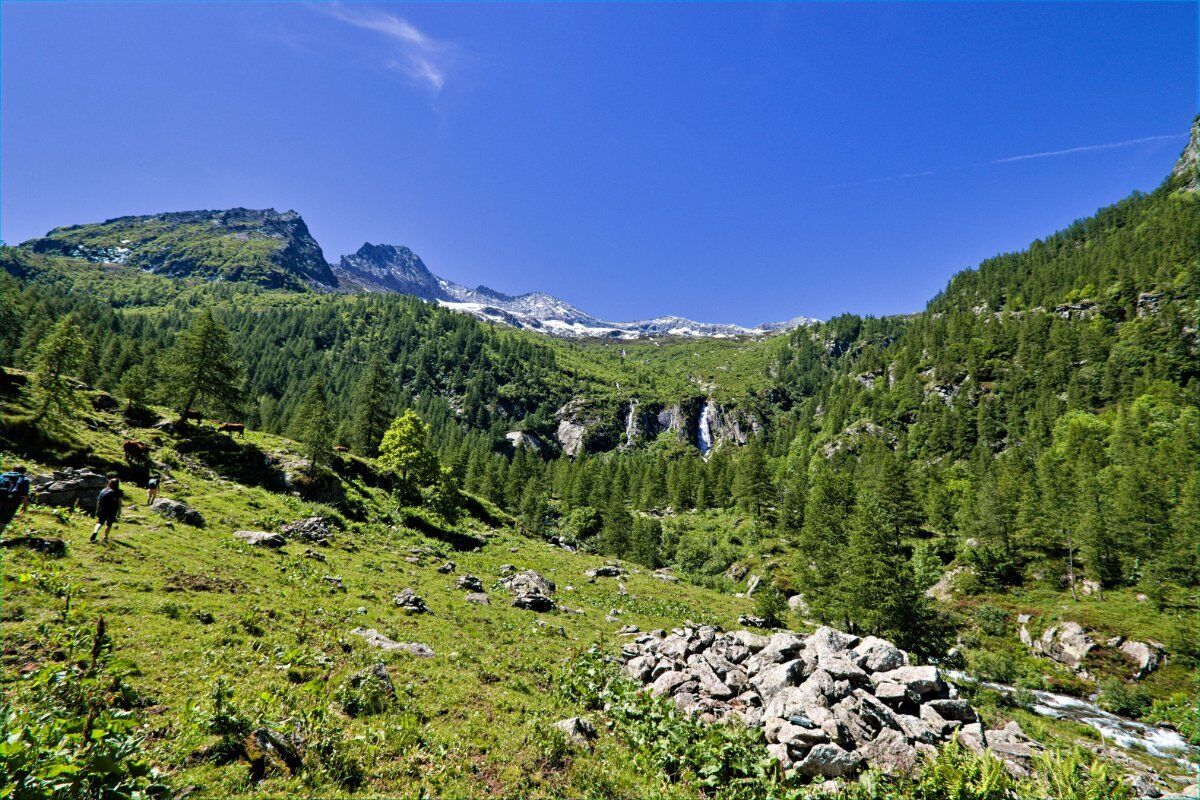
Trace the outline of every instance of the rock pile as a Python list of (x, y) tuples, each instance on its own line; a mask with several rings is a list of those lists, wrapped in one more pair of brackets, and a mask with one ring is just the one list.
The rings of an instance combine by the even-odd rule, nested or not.
[[(852, 775), (870, 764), (891, 771), (910, 771), (920, 758), (957, 734), (961, 742), (977, 751), (988, 747), (988, 738), (973, 709), (933, 666), (912, 666), (906, 653), (876, 636), (861, 638), (823, 627), (807, 637), (785, 631), (769, 637), (745, 631), (726, 633), (713, 626), (697, 626), (640, 635), (622, 647), (623, 670), (657, 696), (670, 697), (678, 708), (707, 722), (734, 720), (764, 727), (770, 753), (787, 769), (805, 777), (825, 779)], [(1026, 769), (1019, 756), (997, 751), (1017, 772)]]
[(31, 500), (43, 505), (66, 507), (77, 507), (90, 513), (94, 511), (99, 494), (107, 484), (107, 477), (86, 469), (68, 469), (46, 475), (31, 476), (30, 483)]
[(424, 600), (416, 594), (412, 588), (406, 588), (394, 596), (393, 599), (396, 605), (403, 610), (411, 614), (418, 613), (427, 613), (429, 610)]
[(509, 575), (502, 580), (502, 585), (514, 595), (513, 607), (540, 612), (553, 610), (556, 606), (550, 595), (556, 590), (556, 585), (533, 570), (526, 570)]
[(333, 536), (326, 517), (314, 516), (294, 521), (281, 527), (280, 532), (285, 537), (309, 543), (326, 544)]
[(586, 577), (593, 578), (609, 577), (616, 578), (624, 577), (624, 571), (619, 565), (613, 564), (607, 564), (600, 567), (587, 570), (584, 573)]

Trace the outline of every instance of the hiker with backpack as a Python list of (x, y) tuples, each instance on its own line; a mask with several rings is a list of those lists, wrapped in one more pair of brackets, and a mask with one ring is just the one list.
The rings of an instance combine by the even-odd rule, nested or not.
[(147, 506), (151, 505), (158, 496), (159, 486), (159, 478), (157, 474), (153, 474), (149, 479), (147, 483), (147, 497), (146, 504)]
[(118, 478), (110, 478), (106, 487), (99, 493), (96, 510), (97, 522), (91, 536), (90, 541), (95, 542), (102, 526), (105, 528), (104, 541), (107, 542), (112, 527), (119, 515), (121, 507), (121, 499), (119, 482)]
[(2, 533), (13, 518), (27, 507), (30, 487), (30, 482), (26, 474), (26, 466), (16, 466), (13, 470), (0, 474), (0, 533)]

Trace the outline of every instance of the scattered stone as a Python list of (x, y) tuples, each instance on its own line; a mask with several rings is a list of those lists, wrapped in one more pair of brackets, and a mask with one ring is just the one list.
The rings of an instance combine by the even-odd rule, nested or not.
[(202, 515), (194, 508), (181, 502), (165, 498), (158, 498), (151, 504), (150, 509), (166, 519), (197, 527), (205, 527), (205, 521)]
[(618, 635), (631, 635), (638, 634), (640, 630), (638, 626), (630, 624), (632, 625), (625, 625), (618, 631)]
[(249, 545), (277, 549), (286, 545), (286, 540), (283, 536), (273, 533), (261, 531), (243, 531), (234, 531), (233, 536)]
[(466, 595), (465, 599), (467, 602), (479, 605), (490, 605), (490, 600), (487, 594), (480, 592), (473, 592)]
[(449, 574), (454, 572), (456, 568), (456, 565), (454, 561), (448, 561), (437, 568), (437, 572), (444, 574)]
[(403, 610), (410, 614), (421, 613), (427, 613), (429, 610), (423, 599), (417, 595), (412, 588), (407, 588), (393, 596), (394, 603)]
[(793, 594), (788, 599), (789, 611), (805, 616), (809, 615), (809, 608), (802, 595), (798, 594)]
[(762, 617), (750, 615), (740, 615), (738, 619), (739, 624), (757, 628), (768, 628), (767, 620)]
[(729, 580), (736, 583), (742, 581), (745, 577), (748, 571), (748, 567), (741, 564), (735, 563), (730, 566), (724, 576)]
[(555, 609), (555, 602), (549, 597), (555, 590), (555, 584), (531, 569), (510, 575), (502, 580), (502, 585), (514, 595), (513, 607), (540, 612), (549, 611)]
[(563, 732), (569, 741), (580, 746), (586, 746), (597, 737), (596, 729), (589, 720), (579, 717), (571, 717), (554, 723), (553, 727)]
[(516, 608), (538, 612), (547, 612), (555, 609), (555, 603), (551, 598), (536, 592), (527, 592), (516, 596), (512, 604)]
[(368, 646), (387, 651), (404, 651), (418, 657), (428, 658), (434, 656), (434, 650), (425, 644), (406, 642), (397, 642), (383, 635), (378, 630), (359, 627), (352, 630), (350, 634), (362, 637)]
[(280, 531), (285, 537), (299, 540), (306, 543), (325, 544), (332, 538), (332, 532), (326, 518), (321, 516), (314, 516), (297, 520), (281, 527)]
[(304, 557), (313, 559), (322, 562), (326, 562), (326, 557), (322, 553), (315, 551), (310, 548), (306, 548), (303, 553)]
[(1082, 664), (1087, 655), (1096, 647), (1096, 643), (1087, 634), (1079, 623), (1068, 621), (1046, 629), (1038, 640), (1032, 641), (1032, 649), (1036, 652), (1073, 669), (1078, 672), (1082, 670)]
[(606, 565), (588, 570), (584, 573), (587, 577), (594, 578), (609, 577), (618, 578), (624, 576), (624, 572), (621, 567), (615, 564), (606, 564)]
[(673, 570), (669, 567), (662, 567), (664, 568), (657, 569), (652, 573), (654, 577), (660, 580), (673, 583), (678, 581), (678, 578), (674, 574)]
[(323, 577), (323, 581), (330, 584), (336, 591), (346, 592), (347, 590), (342, 580), (339, 576), (331, 576), (327, 575)]
[(484, 588), (482, 581), (477, 577), (471, 574), (467, 574), (459, 577), (455, 584), (455, 589), (464, 590), (471, 592), (482, 592)]

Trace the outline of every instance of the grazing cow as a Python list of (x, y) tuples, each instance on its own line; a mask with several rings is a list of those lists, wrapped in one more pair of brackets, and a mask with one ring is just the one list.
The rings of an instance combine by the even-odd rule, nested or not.
[(226, 432), (232, 434), (236, 433), (237, 434), (244, 437), (245, 425), (241, 423), (224, 422), (219, 425), (218, 430), (221, 432)]
[(203, 420), (203, 416), (201, 412), (194, 410), (188, 410), (183, 413), (182, 419), (185, 421), (193, 421), (200, 422)]
[(150, 446), (139, 441), (133, 440), (125, 440), (122, 446), (123, 452), (126, 460), (130, 462), (144, 460), (149, 454), (151, 450)]
[(333, 447), (334, 451), (341, 453), (348, 452), (348, 447), (341, 445), (336, 445)]

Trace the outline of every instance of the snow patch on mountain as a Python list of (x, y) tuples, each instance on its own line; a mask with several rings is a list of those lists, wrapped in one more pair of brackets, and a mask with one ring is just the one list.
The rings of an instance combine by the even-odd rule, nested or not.
[(484, 320), (567, 338), (598, 337), (625, 339), (668, 336), (724, 338), (775, 333), (814, 323), (814, 319), (800, 316), (784, 322), (762, 324), (753, 328), (730, 324), (698, 322), (674, 315), (627, 322), (610, 321), (598, 318), (556, 297), (542, 292), (508, 295), (481, 285), (473, 289), (446, 280), (431, 273), (419, 257), (408, 248), (366, 243), (354, 254), (342, 257), (333, 270), (345, 291), (386, 292), (408, 294)]

